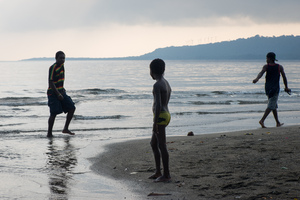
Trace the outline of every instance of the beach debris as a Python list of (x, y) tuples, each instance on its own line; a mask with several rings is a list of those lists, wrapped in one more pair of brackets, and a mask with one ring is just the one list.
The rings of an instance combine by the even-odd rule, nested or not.
[(245, 135), (255, 135), (252, 133), (245, 133)]
[(289, 169), (286, 167), (281, 167), (281, 169), (285, 170)]
[(138, 173), (139, 172), (132, 172), (129, 174), (134, 175)]
[(167, 196), (172, 194), (166, 193), (157, 193), (152, 192), (146, 196)]
[(191, 132), (188, 132), (187, 136), (194, 136), (194, 135), (193, 131), (189, 131)]
[(186, 184), (184, 182), (180, 182), (176, 185), (179, 187), (182, 187)]

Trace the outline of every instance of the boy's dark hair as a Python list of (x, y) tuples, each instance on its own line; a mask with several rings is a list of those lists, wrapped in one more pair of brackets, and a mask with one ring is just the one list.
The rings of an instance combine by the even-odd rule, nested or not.
[(278, 61), (276, 58), (276, 54), (274, 52), (270, 52), (265, 56), (268, 58), (269, 58), (274, 61)]
[(64, 55), (66, 54), (62, 51), (58, 51), (57, 53), (56, 51), (55, 58), (56, 59), (60, 56), (58, 55), (64, 54)]
[(155, 74), (163, 74), (165, 70), (165, 63), (162, 59), (156, 58), (158, 59), (154, 59), (150, 64), (150, 67), (151, 71)]

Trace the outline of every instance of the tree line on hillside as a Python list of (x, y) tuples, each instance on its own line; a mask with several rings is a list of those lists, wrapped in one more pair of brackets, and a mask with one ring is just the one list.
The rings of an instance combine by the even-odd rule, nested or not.
[[(176, 47), (174, 46), (162, 48), (157, 49), (152, 52), (139, 56), (124, 57), (104, 58), (66, 58), (69, 60), (151, 60), (155, 58), (161, 58), (167, 60), (248, 60), (265, 59), (266, 54), (269, 52), (275, 52), (277, 55), (277, 59), (284, 60), (300, 60), (300, 36), (293, 36), (265, 37), (257, 35), (256, 36), (244, 39), (239, 39), (231, 41), (227, 41), (215, 43), (205, 44), (190, 46), (180, 46)], [(31, 60), (53, 60), (53, 58), (33, 58), (29, 59), (24, 60), (26, 61)]]

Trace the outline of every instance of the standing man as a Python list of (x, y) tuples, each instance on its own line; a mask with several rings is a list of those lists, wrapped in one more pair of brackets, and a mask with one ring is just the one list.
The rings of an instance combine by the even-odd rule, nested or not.
[[(170, 121), (171, 117), (168, 109), (168, 105), (171, 93), (171, 88), (167, 80), (163, 76), (165, 69), (165, 62), (160, 59), (154, 59), (150, 64), (150, 76), (157, 82), (153, 86), (153, 93), (154, 101), (152, 109), (153, 109), (153, 113), (154, 117), (153, 121), (152, 138), (150, 143), (154, 154), (156, 168), (156, 172), (151, 176), (150, 175), (149, 179), (155, 179), (155, 182), (168, 182), (171, 178), (169, 170), (169, 156), (166, 144), (166, 132), (165, 130)], [(162, 158), (163, 168), (163, 174), (161, 173), (160, 158)]]
[(275, 53), (271, 52), (269, 52), (266, 56), (266, 60), (267, 64), (263, 66), (262, 70), (261, 71), (258, 75), (256, 79), (253, 80), (253, 83), (256, 83), (263, 75), (266, 71), (266, 73), (265, 92), (268, 97), (268, 105), (262, 118), (259, 122), (262, 128), (266, 128), (264, 124), (264, 122), (267, 117), (270, 113), (272, 111), (276, 122), (276, 126), (279, 127), (283, 125), (283, 123), (280, 123), (278, 119), (278, 115), (277, 110), (278, 106), (277, 104), (280, 88), (280, 73), (282, 77), (285, 87), (285, 92), (289, 92), (291, 91), (288, 87), (287, 79), (283, 67), (275, 62), (276, 60), (277, 62)]
[(56, 62), (50, 67), (49, 72), (49, 85), (47, 93), (48, 97), (48, 105), (50, 109), (50, 116), (48, 122), (48, 132), (47, 137), (52, 137), (52, 131), (55, 119), (57, 114), (59, 114), (63, 112), (68, 114), (67, 115), (65, 125), (63, 131), (62, 129), (62, 133), (68, 134), (71, 135), (75, 135), (68, 129), (71, 121), (73, 117), (75, 110), (74, 102), (72, 100), (66, 93), (66, 91), (63, 86), (64, 84), (64, 72), (65, 72), (64, 68), (65, 56), (64, 52), (60, 51), (58, 51), (55, 56)]

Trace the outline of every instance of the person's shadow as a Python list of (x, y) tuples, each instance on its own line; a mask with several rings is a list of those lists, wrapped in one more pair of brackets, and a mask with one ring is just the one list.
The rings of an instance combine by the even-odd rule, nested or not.
[(77, 164), (77, 160), (75, 152), (75, 148), (73, 146), (70, 142), (71, 137), (64, 137), (64, 144), (58, 144), (61, 142), (60, 138), (53, 138), (49, 139), (47, 155), (48, 156), (46, 168), (47, 168), (49, 180), (49, 186), (51, 194), (50, 199), (68, 199), (68, 195), (71, 188), (70, 182), (72, 179), (73, 173), (72, 173)]

